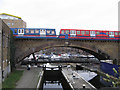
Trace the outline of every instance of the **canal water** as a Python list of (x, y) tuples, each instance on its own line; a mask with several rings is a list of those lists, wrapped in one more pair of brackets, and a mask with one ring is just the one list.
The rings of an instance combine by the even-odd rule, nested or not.
[(40, 90), (72, 90), (67, 82), (65, 78), (62, 74), (60, 70), (45, 70), (44, 73), (41, 88), (40, 86)]
[(59, 71), (55, 71), (49, 70), (50, 71), (45, 71), (44, 75), (43, 84), (43, 90), (50, 89), (56, 89), (63, 90), (62, 83), (62, 76), (60, 72)]

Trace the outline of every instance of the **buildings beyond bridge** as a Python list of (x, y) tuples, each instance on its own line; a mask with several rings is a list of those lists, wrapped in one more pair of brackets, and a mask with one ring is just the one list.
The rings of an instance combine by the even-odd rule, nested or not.
[(9, 27), (10, 28), (26, 28), (26, 22), (21, 19), (23, 18), (16, 16), (10, 14), (2, 13), (1, 12), (0, 17)]

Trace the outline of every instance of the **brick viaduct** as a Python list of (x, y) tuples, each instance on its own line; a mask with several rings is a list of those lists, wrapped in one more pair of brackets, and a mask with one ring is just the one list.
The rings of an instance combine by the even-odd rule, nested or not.
[(94, 55), (100, 60), (109, 59), (116, 60), (118, 61), (116, 62), (120, 64), (120, 47), (119, 49), (120, 43), (116, 41), (105, 41), (89, 40), (72, 40), (56, 39), (17, 39), (16, 37), (15, 41), (15, 45), (16, 49), (15, 54), (14, 60), (15, 58), (16, 63), (20, 61), (31, 54), (38, 51), (50, 48), (57, 47), (66, 47), (77, 48), (82, 50), (86, 50), (85, 51), (90, 53)]

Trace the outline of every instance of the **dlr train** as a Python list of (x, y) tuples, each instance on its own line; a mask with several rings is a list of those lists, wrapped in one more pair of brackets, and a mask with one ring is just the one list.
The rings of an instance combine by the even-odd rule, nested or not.
[(12, 32), (13, 30), (13, 35), (17, 38), (44, 38), (59, 39), (74, 39), (89, 40), (120, 40), (120, 31), (116, 31), (102, 30), (92, 30), (76, 29), (61, 29), (59, 35), (56, 35), (56, 31), (55, 29), (41, 28), (11, 28)]

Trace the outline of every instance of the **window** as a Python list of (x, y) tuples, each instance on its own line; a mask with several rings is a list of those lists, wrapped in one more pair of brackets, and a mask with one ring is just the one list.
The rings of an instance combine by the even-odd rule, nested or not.
[(89, 34), (89, 31), (86, 31), (86, 34)]
[(30, 33), (34, 33), (34, 30), (30, 30)]
[(120, 31), (119, 34), (120, 36)]
[(99, 35), (101, 33), (97, 31), (96, 34)]
[(73, 30), (72, 29), (70, 33), (72, 34), (75, 34), (75, 31)]
[(46, 30), (43, 30), (43, 33), (46, 33)]
[(29, 30), (27, 29), (26, 28), (25, 33), (29, 33)]
[(80, 34), (80, 31), (77, 31), (77, 34)]
[(44, 31), (42, 30), (41, 28), (40, 32)]
[(85, 33), (85, 31), (81, 31), (81, 34), (84, 35)]
[(44, 33), (45, 35), (46, 31), (47, 30), (42, 29), (41, 28), (40, 33)]
[(118, 35), (118, 32), (115, 32), (115, 35)]
[[(7, 37), (6, 39), (6, 46), (8, 49), (8, 42), (9, 44), (8, 40), (9, 41)], [(7, 36), (8, 36), (8, 35), (7, 34)]]
[(106, 35), (108, 35), (108, 32), (106, 32)]
[(55, 32), (53, 31), (50, 33), (55, 34)]
[(39, 30), (35, 30), (35, 33), (39, 33)]
[(21, 31), (22, 30), (18, 29), (18, 33), (21, 33)]
[(69, 30), (66, 30), (66, 34), (69, 34)]
[(24, 33), (24, 29), (22, 29), (21, 32)]
[(95, 31), (93, 31), (93, 34), (95, 34)]
[(47, 30), (47, 34), (50, 34), (50, 30)]
[(24, 29), (18, 29), (18, 33), (24, 33)]
[(17, 29), (16, 28), (14, 32), (17, 33)]
[(109, 35), (114, 35), (114, 32), (109, 32)]
[(40, 29), (41, 33), (46, 33), (46, 30), (42, 29), (41, 30)]
[(3, 48), (5, 48), (5, 43), (6, 45), (5, 41), (6, 43), (6, 39), (4, 35), (3, 38)]
[(64, 34), (64, 30), (63, 31), (62, 29), (61, 34)]

